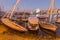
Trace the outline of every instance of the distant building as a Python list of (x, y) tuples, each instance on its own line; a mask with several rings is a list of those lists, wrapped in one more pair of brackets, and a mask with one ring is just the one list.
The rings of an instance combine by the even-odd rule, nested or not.
[(0, 18), (7, 12), (1, 11), (0, 12)]
[(60, 13), (60, 9), (58, 9), (58, 13)]
[(6, 13), (3, 11), (4, 7), (2, 6), (0, 6), (0, 18)]

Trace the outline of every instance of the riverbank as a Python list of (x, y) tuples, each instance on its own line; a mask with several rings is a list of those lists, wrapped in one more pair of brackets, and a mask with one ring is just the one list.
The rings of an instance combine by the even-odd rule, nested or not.
[(25, 33), (21, 33), (19, 32), (9, 28), (3, 25), (0, 25), (0, 40), (60, 40), (60, 37), (48, 36), (43, 36), (38, 34), (28, 33), (30, 32)]

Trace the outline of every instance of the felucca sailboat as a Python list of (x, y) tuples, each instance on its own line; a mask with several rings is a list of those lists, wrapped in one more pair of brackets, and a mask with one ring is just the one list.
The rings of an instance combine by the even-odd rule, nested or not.
[(54, 2), (54, 0), (51, 0), (50, 7), (49, 6), (50, 16), (50, 22), (49, 20), (50, 23), (44, 22), (39, 22), (41, 29), (46, 32), (47, 31), (49, 32), (47, 33), (54, 32), (55, 34), (57, 27), (57, 26), (51, 23), (51, 22), (52, 18), (52, 9)]
[[(8, 13), (8, 16), (7, 14), (3, 16), (5, 17), (2, 17), (1, 22), (2, 20), (2, 24), (3, 23), (7, 26), (13, 29), (17, 30), (21, 32), (26, 32), (28, 30), (26, 28), (22, 27), (23, 26), (16, 24), (18, 23), (13, 22), (11, 16), (12, 18), (12, 15), (16, 7), (19, 3), (21, 0), (17, 0), (16, 4), (14, 5), (11, 11), (11, 12)], [(6, 15), (7, 15), (7, 16), (6, 17)]]

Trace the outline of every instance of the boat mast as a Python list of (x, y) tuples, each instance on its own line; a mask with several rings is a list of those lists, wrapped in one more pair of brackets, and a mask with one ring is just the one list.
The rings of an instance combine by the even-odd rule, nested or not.
[(11, 19), (13, 13), (16, 7), (19, 3), (21, 0), (17, 0), (16, 4), (13, 6), (10, 12), (10, 15), (7, 16)]
[(49, 21), (51, 24), (52, 18), (53, 13), (52, 15), (53, 12), (54, 0), (51, 0), (50, 3), (49, 12), (50, 10), (49, 14), (50, 12), (49, 16), (50, 14), (50, 20)]

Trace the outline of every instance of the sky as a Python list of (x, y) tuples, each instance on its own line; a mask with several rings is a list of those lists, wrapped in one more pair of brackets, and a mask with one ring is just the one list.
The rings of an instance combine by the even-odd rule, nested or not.
[[(38, 8), (42, 10), (43, 8), (45, 10), (49, 8), (50, 2), (50, 0), (21, 0), (21, 1), (16, 9), (16, 10), (20, 9), (18, 10), (33, 10)], [(1, 5), (4, 6), (4, 10), (6, 11), (11, 9), (15, 3), (17, 1), (15, 0), (0, 0), (0, 7)], [(55, 8), (59, 8), (60, 10), (60, 6), (59, 3), (60, 5), (60, 0), (55, 0), (54, 7)]]

